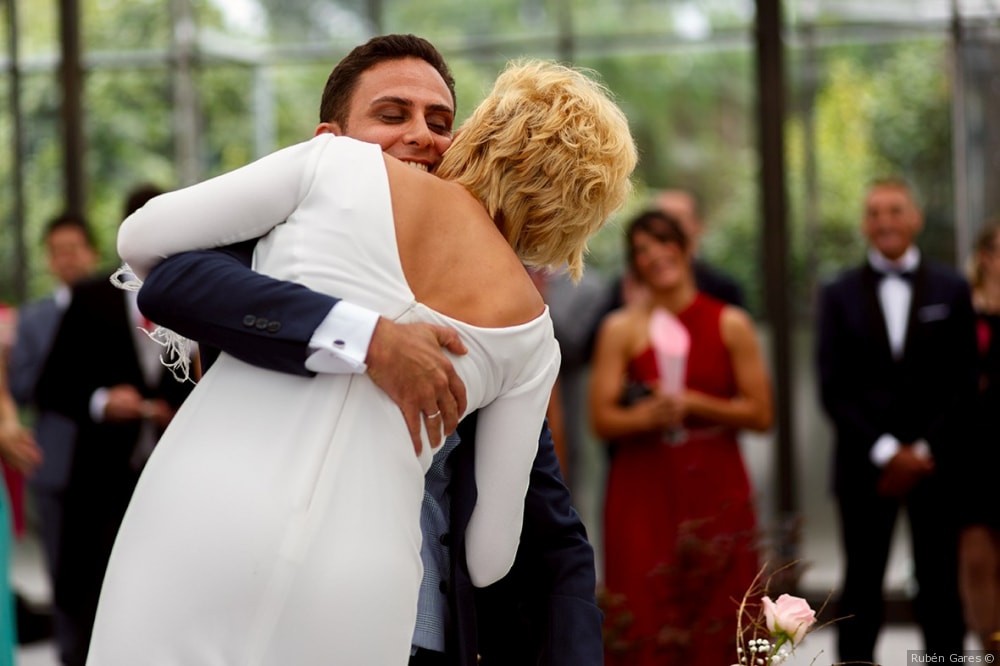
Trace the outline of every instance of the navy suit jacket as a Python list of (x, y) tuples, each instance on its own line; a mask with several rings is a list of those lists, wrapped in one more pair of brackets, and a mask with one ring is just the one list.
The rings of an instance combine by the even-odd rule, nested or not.
[[(476, 500), (473, 469), (475, 452), (473, 413), (458, 428), (463, 441), (450, 456), (454, 470), (448, 491), (451, 499), (452, 578), (449, 592), (456, 623), (450, 655), (455, 666), (475, 666), (478, 653), (484, 665), (598, 666), (603, 663), (602, 616), (595, 599), (596, 580), (593, 550), (563, 481), (548, 427), (543, 428), (527, 494), (521, 541), (514, 567), (508, 576), (488, 588), (474, 589), (466, 566), (464, 532)], [(337, 300), (296, 284), (280, 282), (259, 274), (247, 275), (255, 240), (219, 250), (185, 253), (167, 259), (149, 274), (139, 294), (139, 307), (148, 318), (206, 345), (222, 348), (228, 353), (258, 366), (300, 375), (312, 375), (304, 366), (312, 334)]]
[(880, 472), (869, 459), (869, 451), (881, 434), (892, 434), (905, 444), (926, 438), (936, 462), (936, 472), (957, 475), (961, 448), (966, 442), (964, 427), (967, 422), (964, 410), (970, 405), (976, 390), (976, 346), (974, 318), (968, 285), (956, 271), (923, 259), (914, 274), (912, 299), (903, 354), (897, 361), (892, 355), (878, 294), (879, 277), (868, 264), (848, 271), (821, 291), (817, 349), (821, 399), (836, 431), (834, 489), (839, 493), (870, 491)]

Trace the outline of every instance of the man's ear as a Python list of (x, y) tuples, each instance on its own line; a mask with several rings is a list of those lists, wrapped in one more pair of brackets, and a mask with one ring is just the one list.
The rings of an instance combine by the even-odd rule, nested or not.
[(343, 137), (344, 133), (337, 122), (323, 122), (318, 125), (314, 133), (314, 137), (325, 133), (329, 133)]

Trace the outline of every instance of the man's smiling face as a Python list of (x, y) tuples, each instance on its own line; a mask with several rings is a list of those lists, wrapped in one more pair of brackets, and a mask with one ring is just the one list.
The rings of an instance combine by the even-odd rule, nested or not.
[(430, 64), (419, 58), (409, 57), (380, 63), (363, 72), (351, 98), (349, 112), (343, 127), (335, 122), (321, 123), (315, 134), (329, 132), (380, 145), (383, 151), (400, 160), (427, 170), (432, 170), (440, 161), (443, 154), (451, 144), (455, 112), (450, 91), (442, 77)]
[(863, 230), (870, 244), (887, 258), (894, 261), (900, 258), (910, 246), (921, 229), (923, 221), (921, 213), (905, 188), (891, 185), (877, 185), (870, 191), (866, 200), (863, 219)]

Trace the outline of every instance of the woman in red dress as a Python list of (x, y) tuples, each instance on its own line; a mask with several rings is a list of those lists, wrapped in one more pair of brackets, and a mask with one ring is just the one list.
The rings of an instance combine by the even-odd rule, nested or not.
[[(590, 413), (595, 433), (610, 444), (610, 463), (605, 502), (604, 535), (606, 606), (606, 661), (609, 666), (646, 666), (673, 664), (717, 666), (734, 662), (738, 605), (758, 571), (754, 507), (751, 489), (736, 437), (740, 429), (763, 431), (772, 425), (771, 385), (751, 319), (745, 312), (696, 291), (686, 239), (677, 221), (659, 210), (640, 214), (629, 226), (627, 236), (630, 267), (645, 296), (608, 315), (599, 330), (590, 385)], [(662, 392), (650, 334), (650, 317), (655, 308), (665, 308), (688, 330), (690, 341), (683, 389), (673, 393)]]

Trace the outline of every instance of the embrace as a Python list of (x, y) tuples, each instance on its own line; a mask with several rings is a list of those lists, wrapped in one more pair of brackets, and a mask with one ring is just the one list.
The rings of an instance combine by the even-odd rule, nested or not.
[[(310, 354), (317, 377), (258, 368), (234, 345), (211, 366), (172, 422), (147, 464), (121, 527), (104, 582), (87, 664), (404, 664), (422, 648), (414, 640), (427, 540), (421, 533), (426, 474), (442, 455), (473, 444), (446, 438), (455, 422), (475, 412), (474, 500), (464, 532), (463, 560), (473, 585), (484, 588), (504, 578), (513, 566), (522, 535), (547, 402), (560, 362), (549, 313), (523, 266), (582, 271), (587, 241), (626, 200), (637, 155), (626, 119), (605, 89), (579, 70), (542, 61), (513, 62), (451, 141), (454, 100), (451, 80), (425, 55), (403, 52), (380, 62), (358, 64), (340, 104), (347, 115), (329, 110), (315, 137), (208, 181), (155, 198), (122, 224), (118, 251), (140, 278), (147, 278), (168, 257), (256, 240), (252, 264), (256, 272), (344, 300), (374, 341), (380, 326), (421, 322), (457, 332), (449, 360), (465, 392), (453, 401), (422, 403), (417, 420), (398, 405), (364, 357), (346, 371), (321, 371), (324, 361), (352, 366), (350, 341), (334, 335), (330, 348)], [(400, 143), (413, 149), (409, 155), (390, 151), (377, 131), (420, 115), (423, 133)], [(281, 319), (261, 312), (254, 321), (278, 322), (253, 333), (281, 338)], [(419, 148), (443, 142), (441, 163), (421, 156)]]

